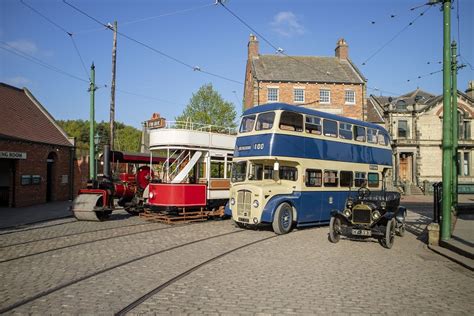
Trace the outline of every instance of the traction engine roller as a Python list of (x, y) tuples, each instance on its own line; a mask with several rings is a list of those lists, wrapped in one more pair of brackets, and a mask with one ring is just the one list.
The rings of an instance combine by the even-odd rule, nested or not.
[(90, 180), (86, 189), (79, 190), (79, 194), (74, 200), (71, 209), (78, 220), (95, 221), (101, 221), (107, 219), (114, 209), (114, 199), (118, 199), (117, 204), (123, 207), (129, 214), (136, 215), (143, 211), (143, 205), (148, 194), (148, 185), (153, 175), (153, 171), (147, 166), (143, 166), (138, 169), (136, 174), (123, 173), (119, 175), (119, 180), (112, 180), (110, 169), (110, 149), (107, 144), (104, 148), (104, 167), (103, 178), (98, 181)]

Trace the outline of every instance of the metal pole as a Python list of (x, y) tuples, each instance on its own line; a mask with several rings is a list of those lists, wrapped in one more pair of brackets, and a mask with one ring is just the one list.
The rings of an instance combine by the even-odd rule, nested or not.
[(91, 68), (90, 89), (89, 87), (90, 97), (90, 121), (89, 144), (89, 157), (90, 155), (89, 162), (89, 178), (92, 180), (96, 180), (95, 156), (95, 146), (94, 142), (95, 128), (95, 92), (96, 88), (95, 83), (95, 67), (93, 62)]
[(450, 42), (450, 20), (451, 0), (444, 0), (443, 5), (443, 60), (443, 135), (442, 146), (443, 150), (442, 169), (442, 183), (443, 187), (442, 196), (442, 212), (441, 235), (441, 240), (448, 240), (451, 236), (451, 223), (452, 191), (452, 119), (451, 96), (451, 65)]
[(453, 185), (452, 194), (453, 192), (452, 199), (453, 208), (456, 209), (457, 203), (458, 176), (458, 150), (459, 126), (458, 117), (457, 94), (457, 45), (454, 40), (451, 45), (452, 57), (452, 109), (453, 131), (452, 135), (453, 139), (453, 159), (452, 163), (453, 167), (452, 176), (452, 183)]
[(115, 95), (116, 61), (117, 39), (117, 21), (115, 21), (114, 24), (114, 30), (113, 28), (114, 34), (113, 40), (112, 61), (112, 74), (111, 91), (110, 114), (110, 150), (113, 151), (114, 149), (114, 139), (115, 105)]

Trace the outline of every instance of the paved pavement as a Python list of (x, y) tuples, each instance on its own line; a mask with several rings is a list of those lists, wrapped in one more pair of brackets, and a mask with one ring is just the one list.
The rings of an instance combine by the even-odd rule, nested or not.
[[(130, 314), (222, 314), (226, 315), (247, 314), (422, 314), (474, 314), (474, 276), (473, 272), (427, 249), (425, 225), (430, 222), (431, 210), (425, 203), (405, 199), (402, 203), (411, 205), (407, 218), (408, 232), (403, 238), (397, 236), (393, 248), (389, 250), (372, 241), (354, 241), (343, 239), (337, 244), (331, 244), (327, 239), (328, 227), (295, 230), (289, 234), (260, 241), (275, 236), (270, 230), (242, 230), (235, 228), (229, 220), (177, 226), (146, 222), (123, 212), (113, 214), (111, 220), (99, 223), (66, 219), (30, 226), (25, 230), (0, 232), (0, 313), (39, 314), (112, 314), (161, 284), (170, 283), (130, 312)], [(201, 267), (189, 273), (189, 269), (202, 263)], [(204, 263), (220, 255), (217, 260)], [(182, 274), (180, 279), (169, 281)]]
[(69, 201), (62, 201), (56, 202), (47, 203), (26, 207), (12, 208), (0, 207), (0, 229), (3, 229), (12, 227), (26, 225), (60, 218), (71, 217), (73, 215), (69, 208), (72, 203)]

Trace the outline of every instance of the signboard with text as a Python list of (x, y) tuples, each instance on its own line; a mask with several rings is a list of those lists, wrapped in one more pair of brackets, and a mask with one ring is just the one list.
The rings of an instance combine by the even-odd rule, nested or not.
[(1, 158), (8, 159), (25, 159), (27, 158), (27, 154), (24, 152), (14, 152), (4, 151), (0, 151), (0, 160)]

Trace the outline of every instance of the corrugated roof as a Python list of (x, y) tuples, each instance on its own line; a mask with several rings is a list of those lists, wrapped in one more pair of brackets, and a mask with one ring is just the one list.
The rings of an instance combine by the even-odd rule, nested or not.
[(2, 124), (0, 124), (0, 135), (9, 138), (20, 139), (30, 141), (65, 146), (73, 146), (68, 139), (66, 134), (59, 126), (47, 111), (33, 96), (27, 89), (20, 89), (0, 82), (0, 112), (2, 116)]
[(363, 84), (365, 79), (357, 71), (348, 60), (340, 59), (336, 57), (300, 56), (283, 56), (261, 55), (252, 59), (252, 67), (257, 80), (266, 81), (310, 82), (344, 83)]

